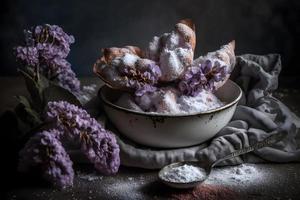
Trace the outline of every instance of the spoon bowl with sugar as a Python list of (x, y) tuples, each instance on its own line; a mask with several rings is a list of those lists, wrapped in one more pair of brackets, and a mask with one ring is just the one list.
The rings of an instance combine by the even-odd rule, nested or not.
[(199, 184), (205, 181), (209, 176), (211, 172), (212, 168), (221, 162), (227, 160), (259, 149), (276, 143), (282, 140), (287, 134), (283, 132), (279, 132), (271, 135), (263, 140), (254, 144), (235, 151), (229, 154), (214, 161), (190, 161), (178, 162), (170, 164), (164, 167), (159, 171), (158, 176), (160, 181), (169, 186), (175, 188), (182, 188), (182, 189), (195, 187)]

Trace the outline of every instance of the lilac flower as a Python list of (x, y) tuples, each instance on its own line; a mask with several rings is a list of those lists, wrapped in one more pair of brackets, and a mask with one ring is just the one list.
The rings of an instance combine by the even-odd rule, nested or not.
[(217, 82), (223, 81), (225, 79), (229, 72), (226, 71), (226, 66), (221, 65), (221, 62), (208, 59), (198, 65), (200, 66), (199, 67), (191, 66), (185, 73), (182, 80), (180, 81), (178, 85), (179, 89), (182, 93), (186, 95), (195, 96), (200, 93), (203, 89), (206, 90), (215, 90), (215, 88), (214, 84)]
[(68, 90), (76, 96), (81, 95), (80, 81), (76, 78), (76, 74), (74, 72), (71, 68), (72, 67), (67, 67), (59, 73), (57, 78), (58, 78), (59, 81), (58, 82), (60, 86)]
[[(46, 24), (42, 26), (36, 26), (32, 31), (32, 36), (29, 35), (28, 37), (31, 37), (35, 39), (35, 43), (36, 45), (41, 44), (50, 44), (58, 49), (60, 49), (59, 51), (63, 59), (64, 58), (69, 54), (70, 48), (70, 44), (74, 43), (74, 37), (65, 33), (62, 28), (56, 25), (52, 25)], [(54, 52), (58, 52), (58, 51), (54, 51)]]
[(64, 188), (73, 185), (74, 172), (72, 166), (72, 162), (69, 156), (66, 152), (59, 140), (59, 135), (61, 134), (57, 129), (52, 129), (48, 131), (39, 132), (28, 141), (25, 146), (20, 152), (19, 170), (25, 172), (30, 170), (30, 168), (34, 167), (38, 169), (43, 173), (43, 177), (50, 182), (55, 186), (59, 188)]
[(62, 28), (56, 25), (52, 25), (46, 24), (42, 26), (35, 26), (37, 27), (30, 29), (32, 30), (26, 30), (24, 31), (25, 39), (25, 46), (28, 47), (36, 47), (39, 51), (39, 52), (45, 60), (48, 60), (53, 58), (57, 56), (61, 58), (66, 58), (69, 53), (70, 49), (70, 44), (74, 43), (74, 37), (71, 35), (66, 34), (62, 29)]
[(139, 97), (144, 95), (144, 94), (148, 92), (151, 93), (156, 91), (157, 89), (156, 87), (149, 84), (145, 84), (141, 86), (135, 91), (135, 96)]
[(66, 89), (72, 93), (76, 96), (79, 96), (81, 93), (80, 81), (77, 79), (76, 75), (72, 69), (71, 70), (71, 65), (67, 60), (57, 57), (49, 61), (49, 66), (42, 66), (41, 65), (40, 70), (44, 75), (51, 74), (49, 78), (54, 77), (58, 80), (58, 85)]
[(29, 65), (34, 66), (39, 64), (39, 60), (38, 58), (39, 56), (38, 51), (36, 47), (22, 47), (20, 46), (16, 48), (16, 57), (22, 62), (26, 64), (24, 65)]
[(122, 69), (121, 74), (126, 77), (127, 81), (127, 87), (131, 88), (135, 90), (135, 95), (137, 96), (141, 96), (146, 93), (148, 92), (152, 92), (156, 90), (156, 87), (154, 86), (158, 81), (159, 77), (161, 76), (161, 72), (160, 68), (156, 65), (154, 64), (150, 64), (147, 69), (146, 71), (140, 71), (137, 69), (132, 68), (128, 66), (126, 66)]
[(85, 154), (89, 160), (90, 162), (94, 163), (95, 168), (99, 171), (105, 174), (113, 174), (117, 172), (120, 164), (119, 149), (119, 147), (116, 141), (116, 137), (112, 137), (112, 133), (106, 130), (102, 129), (91, 133), (83, 132), (81, 133), (80, 137), (82, 145), (82, 149)]
[(57, 81), (59, 85), (63, 87), (71, 92), (76, 96), (80, 96), (80, 83), (75, 74), (72, 70), (70, 64), (65, 59), (69, 53), (70, 49), (70, 44), (74, 43), (74, 37), (65, 33), (59, 26), (46, 24), (42, 26), (37, 26), (31, 30), (24, 30), (25, 38), (25, 47), (20, 46), (16, 48), (16, 57), (27, 67), (35, 68), (39, 67), (40, 72), (46, 77), (51, 80)]
[(117, 172), (120, 164), (119, 147), (113, 134), (105, 129), (93, 118), (84, 110), (76, 106), (64, 101), (57, 102), (49, 102), (46, 117), (48, 121), (54, 121), (58, 129), (74, 141), (81, 143), (81, 148), (86, 157), (93, 163), (96, 169), (103, 173), (108, 174), (112, 174)]
[(61, 59), (66, 57), (65, 52), (63, 52), (61, 48), (58, 46), (46, 43), (38, 43), (36, 47), (39, 51), (40, 60), (41, 58), (45, 63), (46, 64), (51, 66), (51, 60), (56, 59), (54, 58), (59, 58)]

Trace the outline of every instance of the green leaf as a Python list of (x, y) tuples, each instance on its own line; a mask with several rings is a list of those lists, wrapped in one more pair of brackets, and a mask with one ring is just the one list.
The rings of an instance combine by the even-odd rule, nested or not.
[(27, 89), (31, 97), (33, 104), (38, 110), (42, 110), (43, 105), (42, 92), (42, 88), (40, 88), (38, 83), (34, 80), (33, 75), (31, 75), (28, 73), (24, 71), (19, 69), (19, 71), (23, 76), (24, 77)]
[(24, 96), (16, 96), (16, 97), (19, 102), (20, 103), (24, 105), (26, 107), (31, 107), (30, 103), (26, 97)]
[(50, 101), (66, 101), (73, 104), (80, 106), (81, 106), (81, 104), (77, 97), (67, 90), (59, 86), (54, 84), (50, 84), (49, 87), (45, 88), (43, 91), (43, 96), (44, 100), (46, 103)]
[(39, 74), (38, 84), (40, 89), (41, 95), (42, 93), (42, 92), (45, 88), (49, 87), (49, 81), (46, 77), (41, 74)]
[(30, 103), (26, 97), (22, 96), (17, 96), (16, 98), (18, 99), (20, 103), (16, 106), (15, 111), (15, 112), (20, 119), (24, 122), (28, 124), (32, 127), (39, 125), (42, 122), (38, 113), (31, 107)]

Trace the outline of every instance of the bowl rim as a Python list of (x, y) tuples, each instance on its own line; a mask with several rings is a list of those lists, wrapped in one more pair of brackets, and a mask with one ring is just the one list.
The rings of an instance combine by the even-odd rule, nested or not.
[(100, 96), (100, 98), (106, 105), (118, 110), (120, 110), (128, 113), (146, 116), (153, 117), (166, 117), (170, 118), (183, 117), (187, 117), (204, 115), (211, 114), (218, 112), (219, 112), (238, 103), (242, 96), (242, 91), (240, 87), (233, 81), (229, 79), (228, 81), (232, 82), (230, 83), (236, 86), (239, 92), (239, 96), (229, 103), (228, 103), (223, 106), (219, 107), (218, 108), (202, 112), (197, 112), (190, 114), (170, 114), (149, 112), (145, 112), (137, 111), (125, 108), (117, 105), (109, 101), (103, 94), (103, 89), (107, 87), (108, 89), (109, 87), (105, 84), (99, 89), (98, 96)]

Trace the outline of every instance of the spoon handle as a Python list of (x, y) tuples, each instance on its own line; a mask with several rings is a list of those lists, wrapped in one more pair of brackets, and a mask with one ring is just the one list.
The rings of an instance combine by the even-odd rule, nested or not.
[(237, 150), (224, 157), (219, 159), (212, 163), (211, 167), (212, 167), (221, 162), (228, 159), (231, 159), (237, 156), (248, 153), (250, 152), (276, 143), (283, 139), (286, 135), (286, 133), (284, 132), (279, 132), (281, 133), (274, 134), (266, 138), (262, 141), (256, 143), (247, 147), (243, 148), (239, 150)]

